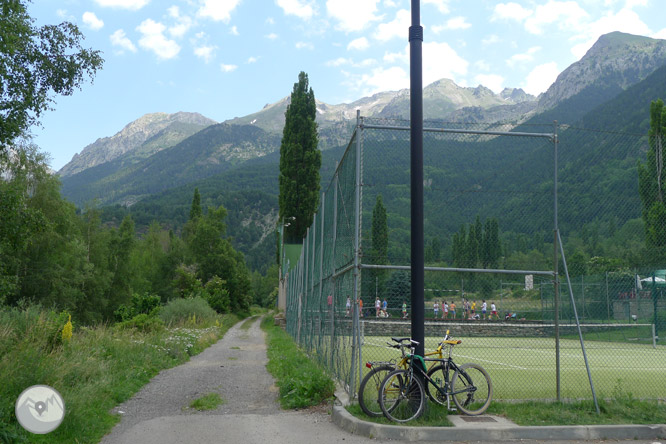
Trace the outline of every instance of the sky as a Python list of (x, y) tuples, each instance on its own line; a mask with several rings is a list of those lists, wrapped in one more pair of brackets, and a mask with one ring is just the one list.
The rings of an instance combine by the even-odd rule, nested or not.
[[(329, 104), (349, 103), (377, 92), (409, 88), (409, 53), (408, 30), (411, 23), (411, 0), (33, 0), (28, 9), (37, 26), (68, 21), (76, 24), (85, 36), (84, 47), (100, 50), (105, 61), (101, 71), (71, 96), (55, 98), (54, 110), (43, 113), (39, 125), (32, 128), (35, 143), (51, 156), (51, 168), (57, 171), (97, 138), (112, 136), (130, 122), (150, 112), (197, 112), (218, 122), (250, 114), (289, 95), (300, 71), (305, 71), (317, 99)], [(423, 86), (445, 77), (461, 86), (475, 87), (481, 84), (498, 93), (504, 88), (521, 88), (535, 96), (546, 90), (563, 70), (581, 58), (601, 34), (615, 31), (666, 39), (666, 15), (662, 0), (519, 0), (503, 2), (484, 0), (421, 0), (421, 24), (424, 29), (423, 54)]]

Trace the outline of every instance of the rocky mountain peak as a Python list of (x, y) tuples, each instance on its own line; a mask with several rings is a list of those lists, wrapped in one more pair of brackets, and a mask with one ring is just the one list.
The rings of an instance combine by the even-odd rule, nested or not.
[[(173, 125), (180, 124), (192, 125), (196, 129), (202, 129), (217, 122), (198, 113), (180, 112), (172, 114), (158, 112), (144, 115), (126, 125), (122, 130), (112, 136), (98, 139), (93, 143), (87, 146), (57, 173), (64, 177), (75, 174), (86, 169), (112, 160), (126, 153), (137, 149), (150, 139)], [(190, 130), (185, 137), (192, 135)]]
[(561, 73), (547, 91), (540, 96), (537, 111), (539, 112), (553, 107), (558, 103), (593, 85), (599, 88), (616, 88), (624, 89), (644, 79), (658, 68), (666, 63), (666, 40), (661, 40), (618, 32), (613, 32), (601, 36), (582, 58)]

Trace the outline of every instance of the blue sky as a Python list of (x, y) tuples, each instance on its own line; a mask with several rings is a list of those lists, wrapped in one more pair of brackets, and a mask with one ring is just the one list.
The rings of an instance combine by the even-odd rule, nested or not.
[[(77, 24), (86, 37), (84, 46), (101, 50), (106, 63), (94, 80), (70, 97), (56, 97), (55, 110), (43, 114), (40, 127), (33, 128), (34, 141), (52, 157), (51, 167), (57, 170), (96, 138), (110, 136), (145, 113), (186, 111), (198, 112), (219, 122), (252, 113), (290, 94), (299, 72), (306, 71), (317, 99), (330, 104), (347, 103), (379, 91), (397, 90), (409, 87), (409, 50), (410, 0), (33, 0), (28, 9), (39, 25), (67, 20)], [(424, 85), (448, 77), (460, 85), (473, 87), (482, 84), (497, 92), (506, 87), (519, 87), (535, 95), (546, 90), (562, 70), (582, 57), (601, 34), (618, 31), (666, 39), (666, 16), (662, 0), (519, 0), (503, 2), (484, 0), (421, 0), (421, 22), (424, 27)]]

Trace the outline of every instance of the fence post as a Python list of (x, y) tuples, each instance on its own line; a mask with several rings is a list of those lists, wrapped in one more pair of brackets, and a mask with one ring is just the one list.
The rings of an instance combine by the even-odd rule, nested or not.
[(325, 210), (325, 205), (326, 193), (322, 192), (320, 203), (321, 214), (320, 255), (319, 260), (320, 264), (319, 271), (319, 307), (318, 322), (319, 322), (318, 348), (321, 348), (321, 341), (324, 332), (322, 319), (326, 315), (322, 315), (323, 291), (323, 273), (324, 251), (324, 232)]
[(553, 229), (554, 233), (554, 254), (553, 258), (554, 280), (554, 318), (556, 365), (556, 398), (558, 402), (561, 401), (560, 372), (560, 346), (559, 323), (559, 283), (558, 260), (558, 240), (559, 234), (558, 229), (558, 148), (557, 121), (554, 121), (554, 128), (555, 131), (553, 140), (554, 144), (554, 225)]
[[(333, 221), (332, 236), (331, 259), (331, 275), (335, 275), (336, 265), (336, 250), (337, 228), (337, 218), (338, 214), (337, 210), (338, 188), (339, 175), (338, 170), (339, 162), (336, 161), (336, 172), (334, 175), (334, 179), (333, 210)], [(334, 360), (335, 346), (335, 326), (333, 317), (331, 311), (331, 321), (330, 338), (331, 342), (330, 347), (331, 352), (330, 357), (332, 365)], [(334, 277), (331, 283), (330, 288), (331, 293), (335, 290), (336, 278)]]
[[(361, 131), (360, 129), (362, 120), (360, 116), (360, 110), (357, 110), (357, 132), (355, 158), (355, 191), (354, 244), (353, 295), (354, 305), (358, 305), (360, 270), (360, 253), (361, 209)], [(352, 397), (355, 392), (355, 371), (357, 354), (358, 352), (359, 368), (361, 359), (360, 342), (358, 336), (359, 331), (358, 326), (358, 316), (354, 316), (352, 329), (353, 343), (356, 347), (353, 346), (350, 380), (350, 393)]]

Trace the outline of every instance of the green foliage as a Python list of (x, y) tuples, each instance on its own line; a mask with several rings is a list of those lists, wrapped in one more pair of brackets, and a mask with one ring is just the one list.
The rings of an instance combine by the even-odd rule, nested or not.
[(267, 332), (267, 352), (269, 360), (266, 368), (276, 380), (276, 385), (280, 388), (279, 395), (280, 403), (283, 408), (301, 408), (319, 404), (331, 398), (335, 390), (334, 382), (319, 366), (297, 347), (293, 340), (284, 330), (274, 325), (271, 317), (265, 317), (260, 326)]
[(84, 38), (76, 25), (66, 22), (56, 25), (34, 26), (34, 19), (28, 15), (27, 0), (10, 0), (2, 2), (0, 18), (0, 110), (0, 152), (6, 149), (7, 144), (23, 133), (32, 125), (36, 123), (42, 112), (51, 109), (54, 95), (71, 95), (75, 89), (79, 88), (86, 77), (94, 77), (96, 71), (102, 67), (103, 61), (99, 51), (82, 48), (81, 42)]
[(650, 111), (650, 128), (648, 134), (649, 149), (646, 163), (638, 162), (639, 193), (643, 209), (642, 213), (646, 231), (646, 245), (650, 249), (655, 261), (665, 258), (666, 246), (666, 208), (664, 201), (666, 190), (666, 171), (663, 158), (666, 148), (666, 111), (663, 102), (661, 99), (651, 102)]
[(121, 330), (137, 330), (146, 333), (163, 331), (164, 327), (164, 322), (157, 316), (144, 313), (141, 313), (121, 322), (117, 323), (115, 327)]
[(204, 297), (210, 306), (219, 313), (229, 313), (231, 305), (229, 292), (227, 288), (227, 282), (217, 276), (213, 276), (208, 282), (205, 287)]
[(171, 326), (187, 324), (194, 318), (196, 323), (212, 323), (216, 318), (216, 313), (202, 297), (196, 297), (192, 298), (178, 298), (170, 301), (159, 311), (159, 316), (167, 326)]
[(122, 305), (113, 313), (118, 321), (126, 321), (140, 314), (152, 315), (152, 316), (156, 315), (160, 307), (160, 300), (159, 296), (150, 294), (140, 294), (134, 293), (130, 304), (126, 305)]
[(191, 221), (192, 220), (201, 217), (203, 213), (201, 206), (201, 200), (198, 188), (195, 188), (189, 217)]
[(280, 219), (295, 218), (285, 230), (285, 238), (286, 242), (300, 241), (305, 235), (307, 229), (312, 223), (319, 201), (321, 154), (318, 148), (318, 140), (316, 118), (316, 106), (314, 92), (309, 86), (307, 73), (301, 72), (299, 76), (299, 81), (294, 84), (290, 103), (285, 114), (285, 122), (280, 150), (279, 199)]

